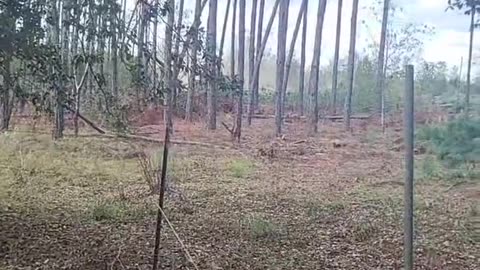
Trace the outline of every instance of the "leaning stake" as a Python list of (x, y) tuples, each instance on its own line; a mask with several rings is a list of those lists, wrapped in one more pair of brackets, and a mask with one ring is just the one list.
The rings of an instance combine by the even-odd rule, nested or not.
[(413, 270), (413, 193), (414, 163), (414, 69), (413, 65), (407, 65), (406, 68), (405, 89), (404, 100), (404, 119), (405, 141), (405, 185), (404, 198), (405, 202), (404, 217), (404, 250), (405, 270)]
[(162, 225), (162, 214), (164, 203), (165, 186), (166, 180), (167, 165), (170, 140), (170, 133), (169, 126), (170, 125), (166, 124), (165, 137), (163, 154), (162, 165), (160, 184), (160, 191), (158, 205), (157, 219), (155, 239), (154, 255), (153, 262), (152, 270), (157, 270), (158, 264), (159, 251), (161, 231)]

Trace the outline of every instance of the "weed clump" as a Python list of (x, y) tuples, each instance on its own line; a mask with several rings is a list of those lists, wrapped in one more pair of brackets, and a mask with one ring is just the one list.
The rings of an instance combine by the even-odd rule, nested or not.
[(251, 161), (243, 159), (236, 159), (228, 163), (227, 168), (227, 169), (233, 177), (238, 178), (245, 178), (250, 175), (253, 171), (254, 169), (254, 165)]
[(244, 225), (246, 226), (251, 237), (255, 239), (274, 238), (280, 235), (281, 231), (279, 226), (268, 220), (261, 217), (255, 216), (251, 216), (244, 221)]

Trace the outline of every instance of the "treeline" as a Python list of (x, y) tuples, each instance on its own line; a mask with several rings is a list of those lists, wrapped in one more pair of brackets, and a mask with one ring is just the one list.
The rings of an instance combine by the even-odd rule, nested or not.
[[(106, 120), (111, 129), (126, 130), (129, 114), (139, 113), (151, 107), (162, 107), (165, 111), (165, 120), (172, 126), (174, 116), (191, 121), (203, 118), (209, 130), (217, 127), (217, 114), (222, 103), (230, 103), (236, 117), (231, 129), (232, 137), (240, 140), (243, 117), (249, 125), (254, 115), (262, 105), (275, 105), (276, 135), (282, 134), (283, 117), (289, 109), (308, 116), (312, 132), (316, 132), (320, 114), (343, 112), (347, 130), (352, 112), (376, 112), (383, 115), (396, 107), (402, 88), (402, 63), (417, 59), (423, 45), (422, 39), (433, 31), (424, 25), (409, 24), (399, 28), (390, 23), (400, 9), (388, 0), (378, 2), (371, 8), (380, 10), (378, 21), (382, 23), (381, 41), (373, 41), (367, 52), (359, 54), (356, 48), (359, 0), (353, 0), (348, 58), (339, 58), (341, 27), (343, 1), (338, 1), (338, 13), (335, 55), (329, 66), (319, 62), (322, 52), (323, 27), (327, 0), (312, 2), (302, 0), (298, 12), (293, 14), (289, 0), (276, 0), (270, 8), (264, 0), (250, 0), (250, 10), (246, 9), (246, 0), (227, 0), (226, 10), (218, 11), (218, 0), (195, 0), (195, 7), (185, 7), (185, 0), (136, 0), (132, 10), (127, 9), (127, 0), (1, 0), (0, 5), (1, 45), (0, 49), (2, 130), (8, 130), (12, 113), (29, 103), (37, 113), (51, 116), (54, 123), (54, 138), (62, 138), (65, 127), (65, 111), (73, 113), (74, 131), (78, 134), (78, 122), (82, 113)], [(459, 70), (448, 70), (445, 63), (422, 63), (417, 68), (417, 85), (422, 96), (444, 96), (447, 100), (453, 97), (460, 107), (469, 107), (471, 94), (478, 90), (471, 83), (471, 58), (466, 63), (468, 75), (467, 82), (462, 82)], [(313, 59), (306, 59), (307, 17), (309, 8), (314, 9), (316, 15)], [(456, 8), (476, 10), (479, 4), (458, 2), (448, 4)], [(275, 34), (278, 42), (274, 54), (266, 50), (269, 37)], [(287, 38), (288, 16), (297, 16), (291, 39)], [(246, 15), (250, 17), (249, 34), (246, 30)], [(278, 33), (271, 33), (276, 18)], [(294, 58), (294, 51), (299, 47), (299, 59)], [(207, 15), (207, 20), (202, 23), (202, 15)], [(225, 47), (228, 38), (231, 47)]]

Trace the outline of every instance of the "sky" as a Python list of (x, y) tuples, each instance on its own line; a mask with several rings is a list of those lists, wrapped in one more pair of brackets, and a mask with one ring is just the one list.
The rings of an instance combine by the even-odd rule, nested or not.
[[(462, 56), (465, 62), (467, 58), (469, 38), (469, 16), (464, 15), (458, 11), (446, 10), (448, 0), (391, 0), (393, 4), (404, 10), (392, 20), (393, 27), (399, 27), (410, 22), (417, 23), (421, 25), (425, 24), (434, 28), (434, 34), (424, 40), (423, 58), (428, 61), (445, 61), (449, 66), (460, 65)], [(357, 31), (357, 52), (362, 53), (371, 42), (379, 43), (381, 23), (375, 19), (370, 7), (377, 5), (379, 11), (382, 7), (378, 7), (378, 0), (360, 0)], [(328, 0), (324, 24), (322, 46), (321, 65), (327, 65), (334, 55), (337, 12), (337, 6), (338, 0)], [(345, 58), (348, 53), (352, 4), (353, 0), (344, 0), (342, 15), (341, 56)], [(307, 31), (307, 65), (311, 60), (313, 53), (314, 35), (315, 31), (318, 0), (309, 0)], [(288, 48), (297, 16), (300, 8), (301, 0), (290, 0), (288, 33), (287, 38), (287, 48)], [(218, 0), (218, 10), (217, 27), (219, 40), (225, 14), (227, 0)], [(270, 52), (275, 53), (278, 27), (278, 22), (275, 20), (267, 47)], [(275, 0), (266, 0), (264, 24), (265, 28), (273, 7)], [(246, 11), (246, 33), (248, 37), (250, 25), (251, 0), (246, 0), (247, 4)], [(187, 17), (192, 18), (195, 0), (185, 0)], [(205, 25), (208, 10), (208, 4), (203, 13), (202, 21)], [(230, 28), (230, 23), (227, 32), (226, 49), (230, 46), (229, 38)], [(300, 52), (300, 35), (295, 52), (296, 57)], [(474, 47), (474, 54), (480, 55), (480, 51)], [(475, 39), (476, 43), (480, 42), (479, 32)], [(129, 6), (133, 6), (134, 0), (126, 0), (131, 2)]]

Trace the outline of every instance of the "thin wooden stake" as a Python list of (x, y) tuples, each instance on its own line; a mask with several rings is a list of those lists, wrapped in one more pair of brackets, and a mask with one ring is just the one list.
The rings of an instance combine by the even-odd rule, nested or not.
[(414, 69), (413, 65), (407, 65), (406, 68), (405, 89), (404, 102), (404, 119), (405, 141), (405, 175), (404, 208), (404, 250), (405, 270), (413, 270), (413, 259), (414, 255), (413, 244), (413, 195), (414, 161)]
[(152, 270), (157, 270), (158, 265), (160, 241), (162, 224), (162, 219), (163, 215), (162, 215), (164, 203), (165, 188), (168, 156), (170, 141), (170, 127), (167, 123), (165, 132), (165, 136), (162, 165), (160, 184), (160, 191), (158, 205), (157, 219), (155, 240), (154, 253), (153, 263)]

